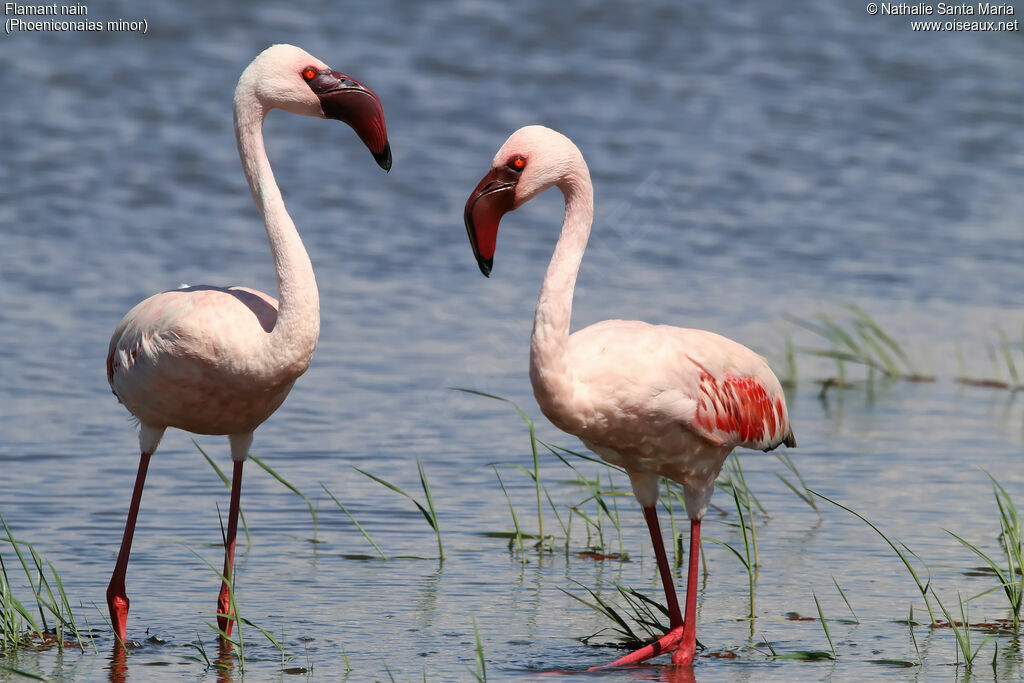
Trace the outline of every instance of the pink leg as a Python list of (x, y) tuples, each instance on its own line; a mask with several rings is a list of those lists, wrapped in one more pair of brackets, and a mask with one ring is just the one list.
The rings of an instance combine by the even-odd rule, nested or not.
[(234, 466), (230, 502), (228, 527), (225, 542), (225, 558), (223, 575), (226, 579), (222, 583), (218, 601), (218, 626), (225, 633), (230, 636), (235, 618), (230, 603), (230, 591), (228, 583), (232, 577), (235, 547), (235, 542), (240, 504), (240, 492), (243, 461), (234, 461)]
[(690, 552), (688, 571), (685, 620), (683, 628), (682, 641), (677, 650), (673, 653), (672, 660), (674, 664), (688, 666), (692, 664), (696, 649), (696, 605), (698, 556), (700, 551), (700, 519), (691, 519)]
[(111, 621), (116, 637), (122, 645), (126, 639), (126, 624), (130, 602), (125, 591), (125, 577), (142, 493), (151, 453), (142, 452), (135, 485), (125, 526), (123, 537), (114, 571), (107, 589), (106, 595)]
[[(597, 668), (601, 668), (639, 663), (663, 653), (674, 650), (685, 637), (686, 630), (679, 606), (655, 508), (644, 506), (643, 511), (648, 525), (657, 562), (665, 591), (667, 608), (669, 613), (670, 629), (662, 638), (611, 663)], [(692, 554), (692, 538), (691, 540), (691, 572), (695, 576), (695, 565)], [(687, 618), (690, 614), (688, 607)]]
[(683, 625), (683, 621), (679, 606), (672, 576), (663, 542), (660, 526), (655, 506), (642, 508), (649, 529), (656, 558), (666, 597), (666, 605), (669, 612), (670, 630)]

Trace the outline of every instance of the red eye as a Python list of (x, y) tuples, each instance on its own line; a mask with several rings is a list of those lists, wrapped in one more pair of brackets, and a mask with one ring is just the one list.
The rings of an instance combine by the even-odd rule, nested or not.
[(523, 170), (526, 164), (526, 159), (520, 155), (516, 155), (510, 159), (507, 165), (511, 169), (517, 171)]
[(310, 66), (305, 68), (302, 72), (302, 76), (307, 82), (313, 80), (318, 75), (318, 71), (314, 67)]

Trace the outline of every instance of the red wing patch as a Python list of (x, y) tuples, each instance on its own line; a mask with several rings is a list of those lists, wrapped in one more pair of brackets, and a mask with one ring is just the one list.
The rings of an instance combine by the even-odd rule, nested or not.
[(785, 410), (782, 398), (770, 396), (761, 383), (752, 377), (729, 377), (719, 380), (705, 371), (701, 373), (701, 378), (695, 422), (706, 438), (723, 444), (740, 445), (762, 448), (775, 444), (780, 438), (783, 426)]

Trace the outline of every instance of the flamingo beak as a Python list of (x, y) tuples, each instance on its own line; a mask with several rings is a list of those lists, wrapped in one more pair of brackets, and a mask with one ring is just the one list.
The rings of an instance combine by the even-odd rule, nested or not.
[(342, 73), (325, 68), (314, 78), (308, 82), (309, 87), (318, 97), (325, 117), (342, 121), (351, 126), (369, 150), (380, 167), (386, 171), (390, 170), (392, 162), (391, 152), (386, 129), (386, 124), (380, 99), (374, 92), (361, 83)]
[(481, 272), (488, 278), (492, 269), (498, 228), (503, 215), (514, 208), (516, 182), (519, 177), (503, 167), (492, 170), (482, 179), (467, 201), (464, 213), (464, 218), (468, 236)]

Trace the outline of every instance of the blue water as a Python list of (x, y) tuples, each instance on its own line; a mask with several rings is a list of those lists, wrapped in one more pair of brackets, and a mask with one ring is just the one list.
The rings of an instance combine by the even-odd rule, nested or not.
[[(597, 218), (577, 288), (574, 327), (617, 316), (712, 329), (758, 349), (783, 373), (786, 334), (801, 348), (825, 345), (787, 320), (858, 303), (900, 341), (934, 384), (884, 383), (818, 398), (816, 379), (835, 373), (831, 362), (798, 353), (799, 383), (789, 399), (800, 448), (790, 453), (809, 485), (878, 521), (927, 561), (944, 605), (992, 587), (992, 580), (962, 575), (980, 562), (942, 530), (948, 528), (995, 552), (998, 527), (985, 467), (1024, 505), (1024, 417), (1010, 393), (954, 385), (954, 376), (1009, 376), (993, 346), (1003, 329), (1021, 358), (1024, 233), (1024, 43), (1019, 32), (915, 34), (906, 17), (868, 16), (862, 3), (489, 3), (295, 3), (87, 3), (90, 19), (147, 19), (149, 33), (17, 33), (0, 37), (0, 510), (14, 532), (57, 566), (76, 610), (97, 629), (96, 651), (18, 652), (0, 663), (57, 679), (90, 680), (108, 675), (112, 640), (101, 616), (137, 462), (135, 431), (106, 386), (103, 363), (112, 327), (136, 301), (182, 283), (276, 287), (266, 240), (237, 161), (230, 114), (235, 80), (252, 56), (273, 42), (293, 42), (371, 86), (383, 99), (395, 161), (386, 176), (344, 125), (274, 113), (264, 128), (271, 161), (318, 274), (323, 325), (315, 360), (282, 408), (258, 431), (253, 450), (319, 506), (318, 545), (306, 503), (250, 463), (241, 497), (253, 544), (238, 557), (240, 609), (317, 678), (336, 679), (351, 664), (350, 680), (466, 680), (475, 665), (474, 617), (491, 678), (529, 680), (548, 670), (578, 671), (611, 658), (611, 651), (578, 642), (608, 623), (562, 594), (579, 582), (613, 596), (616, 581), (657, 595), (658, 585), (641, 516), (629, 497), (618, 497), (627, 562), (583, 560), (584, 522), (575, 516), (569, 548), (549, 508), (544, 519), (560, 550), (522, 558), (481, 531), (511, 531), (509, 508), (489, 462), (532, 463), (526, 429), (510, 407), (448, 390), (465, 386), (515, 399), (537, 422), (540, 439), (577, 448), (538, 415), (526, 373), (531, 312), (562, 213), (554, 192), (504, 219), (492, 279), (480, 277), (462, 226), (462, 205), (509, 132), (539, 122), (569, 134), (586, 156), (596, 186)], [(917, 629), (925, 668), (890, 668), (871, 660), (917, 658), (902, 618), (925, 608), (903, 566), (874, 531), (837, 507), (823, 508), (824, 522), (777, 480), (786, 470), (772, 457), (748, 452), (742, 460), (750, 484), (771, 516), (758, 530), (761, 559), (753, 639), (747, 620), (747, 575), (729, 551), (706, 543), (709, 573), (700, 598), (700, 638), (714, 653), (737, 649), (738, 659), (700, 658), (697, 680), (766, 680), (946, 677), (961, 675), (950, 630)], [(151, 466), (128, 576), (130, 637), (165, 639), (132, 651), (117, 678), (241, 678), (237, 658), (228, 672), (192, 660), (198, 636), (213, 660), (216, 576), (194, 553), (219, 564), (217, 506), (227, 507), (227, 492), (185, 434), (171, 431)], [(820, 623), (786, 620), (787, 611), (815, 617), (812, 588), (830, 617), (848, 615), (831, 577), (842, 585), (863, 623), (832, 625), (838, 662), (773, 662), (751, 649), (768, 637), (779, 651), (828, 649)], [(412, 503), (350, 469), (361, 466), (422, 499), (415, 459), (423, 460), (439, 512), (447, 559), (439, 565), (434, 535)], [(561, 516), (590, 495), (556, 459), (544, 456), (544, 478)], [(1002, 635), (996, 673), (987, 643), (974, 679), (1019, 680), (1023, 666), (1018, 642)], [(246, 634), (246, 671), (258, 679), (283, 675), (279, 651), (251, 627)], [(537, 529), (533, 481), (509, 465), (501, 473), (524, 529)], [(329, 487), (389, 555), (429, 558), (365, 562), (343, 556), (375, 552), (320, 487)], [(1003, 619), (1006, 601), (996, 592), (971, 603), (971, 620)], [(733, 513), (705, 524), (706, 535), (741, 547)], [(227, 440), (202, 436), (198, 444), (227, 468)], [(670, 671), (654, 667), (598, 679), (672, 679)], [(0, 549), (12, 580), (21, 576), (6, 543)]]

